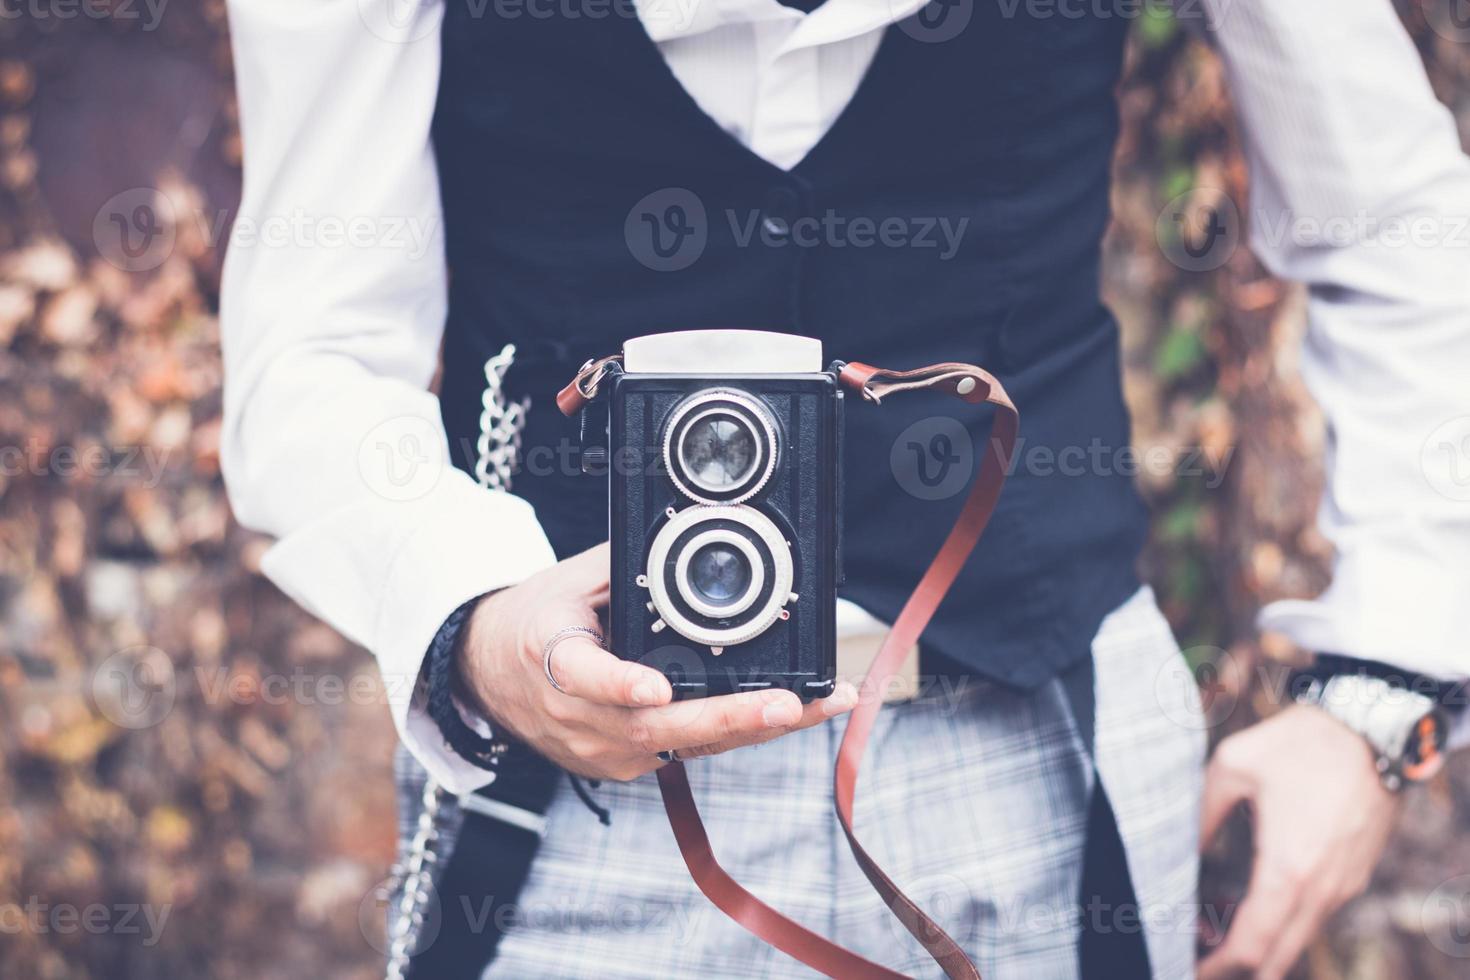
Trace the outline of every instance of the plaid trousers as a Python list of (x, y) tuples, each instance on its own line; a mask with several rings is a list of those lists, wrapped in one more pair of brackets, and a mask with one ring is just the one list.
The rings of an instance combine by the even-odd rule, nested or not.
[[(1096, 765), (1113, 801), (1139, 901), (1138, 910), (1083, 910), (1077, 904), (1092, 769), (1059, 683), (1023, 695), (976, 680), (935, 681), (914, 701), (886, 706), (880, 713), (860, 778), (856, 819), (859, 835), (896, 881), (964, 946), (988, 979), (1065, 980), (1077, 976), (1076, 948), (1082, 915), (1113, 915), (1121, 929), (1143, 924), (1156, 978), (1193, 976), (1199, 802), (1205, 741), (1198, 692), (1151, 591), (1144, 588), (1106, 619), (1094, 641), (1097, 696)], [(607, 828), (565, 786), (548, 812), (547, 832), (519, 901), (518, 919), (484, 978), (811, 977), (810, 970), (751, 936), (713, 907), (695, 888), (672, 838), (653, 776), (626, 783), (603, 783), (596, 796), (613, 814)], [(688, 772), (718, 858), (731, 873), (764, 901), (870, 959), (917, 978), (942, 975), (875, 895), (851, 856), (833, 811), (831, 766), (845, 723), (842, 719), (766, 744), (688, 763)]]

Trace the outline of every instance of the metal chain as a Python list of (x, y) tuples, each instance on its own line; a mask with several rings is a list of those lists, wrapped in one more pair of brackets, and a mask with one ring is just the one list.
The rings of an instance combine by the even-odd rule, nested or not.
[[(394, 867), (391, 876), (398, 914), (391, 924), (385, 980), (404, 980), (425, 920), (425, 908), (432, 895), (434, 871), (439, 859), (435, 847), (441, 836), (440, 819), (448, 793), (430, 777), (426, 777), (416, 827), (404, 861)], [(508, 403), (503, 386), (504, 377), (515, 359), (515, 346), (508, 343), (500, 352), (487, 360), (484, 367), (485, 383), (474, 473), (481, 487), (508, 492), (517, 465), (529, 399)]]
[(433, 872), (439, 858), (434, 848), (440, 836), (439, 824), (445, 793), (431, 777), (425, 781), (415, 832), (409, 846), (406, 863), (394, 867), (393, 876), (398, 885), (397, 916), (391, 922), (386, 973), (387, 980), (404, 980), (424, 922), (425, 910), (434, 886)]
[(500, 353), (489, 358), (484, 365), (485, 387), (483, 392), (475, 474), (481, 486), (494, 490), (508, 490), (519, 458), (522, 433), (529, 404), (529, 398), (516, 402), (508, 402), (503, 387), (503, 378), (514, 360), (515, 346), (508, 343)]

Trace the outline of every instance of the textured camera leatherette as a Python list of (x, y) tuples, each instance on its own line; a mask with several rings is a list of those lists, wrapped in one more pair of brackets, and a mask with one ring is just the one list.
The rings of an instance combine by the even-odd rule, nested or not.
[[(723, 693), (761, 685), (788, 687), (807, 699), (831, 692), (835, 670), (835, 608), (840, 530), (837, 482), (840, 391), (831, 375), (691, 376), (620, 374), (613, 379), (609, 400), (610, 535), (612, 543), (611, 648), (621, 657), (654, 665), (668, 673), (680, 698)], [(646, 571), (645, 556), (669, 506), (679, 510), (695, 504), (681, 495), (667, 475), (661, 456), (664, 421), (673, 409), (687, 395), (714, 386), (736, 388), (762, 400), (776, 421), (780, 444), (776, 470), (762, 491), (748, 502), (789, 532), (798, 600), (788, 606), (790, 619), (776, 622), (758, 638), (725, 649), (720, 656), (667, 630), (655, 634), (649, 627), (657, 616), (646, 608), (649, 593), (635, 582)]]

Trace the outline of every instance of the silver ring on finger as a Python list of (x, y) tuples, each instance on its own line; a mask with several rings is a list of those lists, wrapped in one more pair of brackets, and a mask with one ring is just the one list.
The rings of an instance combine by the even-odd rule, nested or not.
[(542, 656), (545, 676), (553, 689), (560, 693), (568, 694), (555, 677), (552, 665), (552, 656), (557, 645), (570, 637), (580, 635), (589, 637), (601, 647), (605, 641), (600, 631), (582, 626), (569, 626), (561, 629), (548, 638), (543, 648)]
[(659, 751), (656, 755), (659, 760), (666, 763), (675, 763), (683, 761), (676, 749)]

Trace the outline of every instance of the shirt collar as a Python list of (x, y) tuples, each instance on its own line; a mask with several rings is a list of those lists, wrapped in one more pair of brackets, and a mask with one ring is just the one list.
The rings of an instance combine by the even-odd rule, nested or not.
[(882, 28), (905, 18), (924, 6), (927, 0), (827, 0), (809, 15), (773, 0), (633, 0), (639, 17), (651, 39), (656, 43), (695, 36), (729, 25), (782, 20), (792, 22), (793, 29), (777, 53), (837, 42)]

